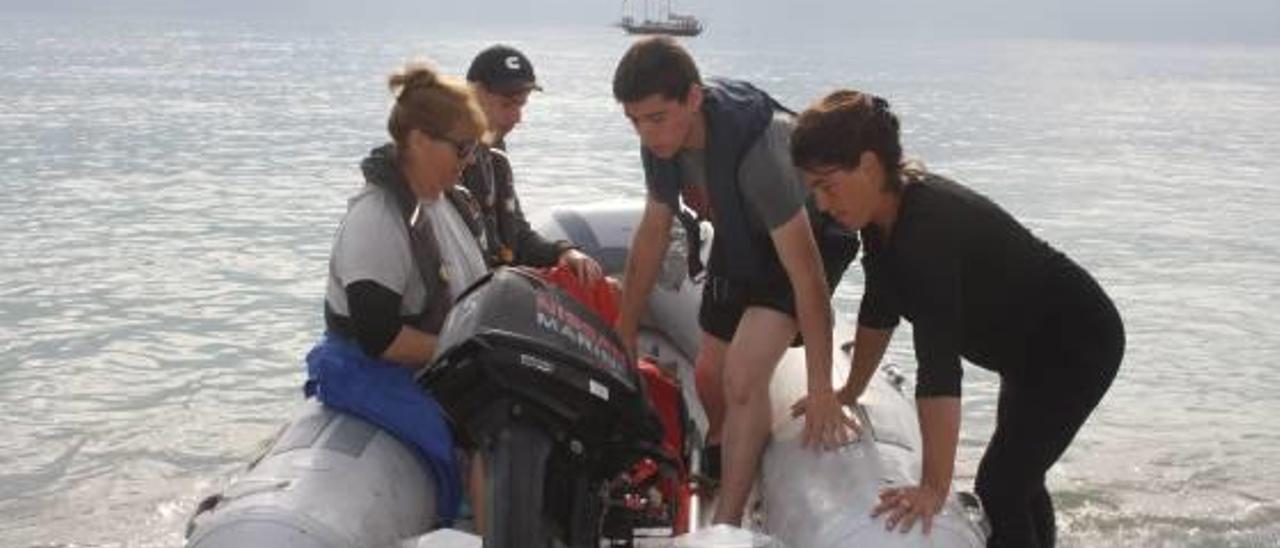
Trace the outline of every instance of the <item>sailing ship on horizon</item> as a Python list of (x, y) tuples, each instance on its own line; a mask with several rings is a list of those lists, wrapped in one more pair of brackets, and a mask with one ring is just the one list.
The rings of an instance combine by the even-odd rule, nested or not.
[(616, 24), (630, 34), (656, 34), (676, 36), (698, 36), (704, 28), (701, 21), (692, 15), (680, 14), (672, 10), (672, 0), (640, 0), (636, 2), (629, 0), (623, 0), (621, 20)]

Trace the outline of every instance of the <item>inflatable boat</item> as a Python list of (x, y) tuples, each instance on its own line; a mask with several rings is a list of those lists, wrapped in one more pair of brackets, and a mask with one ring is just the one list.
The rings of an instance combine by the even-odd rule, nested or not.
[[(419, 381), (436, 395), (459, 433), (459, 445), (484, 457), (484, 528), (471, 522), (437, 523), (432, 477), (407, 446), (372, 424), (308, 400), (233, 482), (198, 505), (185, 533), (188, 548), (273, 547), (307, 548), (406, 547), (787, 546), (795, 548), (851, 546), (976, 548), (984, 546), (989, 529), (975, 496), (954, 492), (934, 520), (932, 534), (890, 532), (868, 517), (882, 487), (916, 483), (920, 474), (921, 442), (913, 401), (905, 391), (906, 379), (893, 365), (879, 371), (858, 404), (845, 410), (861, 424), (861, 435), (843, 447), (821, 452), (800, 447), (803, 420), (790, 417), (788, 406), (805, 393), (804, 349), (788, 349), (771, 384), (774, 424), (743, 529), (707, 524), (715, 497), (698, 479), (701, 434), (707, 425), (693, 387), (693, 365), (700, 333), (695, 318), (702, 287), (686, 275), (686, 254), (706, 251), (687, 248), (682, 234), (675, 234), (641, 326), (637, 351), (650, 366), (646, 375), (627, 357), (611, 327), (565, 293), (517, 269), (499, 269), (459, 298), (440, 336), (440, 356), (420, 374)], [(571, 240), (613, 275), (620, 275), (640, 213), (637, 205), (618, 204), (551, 212), (538, 223), (544, 236)], [(844, 379), (849, 361), (851, 328), (837, 328), (833, 379)]]

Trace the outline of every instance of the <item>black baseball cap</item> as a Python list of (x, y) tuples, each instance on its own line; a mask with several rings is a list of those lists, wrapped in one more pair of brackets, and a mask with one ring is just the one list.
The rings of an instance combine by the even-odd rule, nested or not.
[(527, 57), (513, 47), (499, 44), (488, 47), (479, 53), (473, 60), (467, 73), (467, 81), (481, 83), (492, 92), (507, 95), (533, 90), (543, 90), (537, 83), (533, 67)]

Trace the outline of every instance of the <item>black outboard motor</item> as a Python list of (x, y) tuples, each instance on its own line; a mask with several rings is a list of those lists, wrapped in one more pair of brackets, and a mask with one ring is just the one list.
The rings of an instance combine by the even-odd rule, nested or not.
[(527, 271), (499, 268), (468, 291), (453, 308), (439, 338), (440, 356), (419, 378), (448, 412), (465, 444), (472, 444), (484, 458), (486, 506), (484, 532), (486, 547), (598, 547), (604, 503), (604, 482), (618, 475), (641, 457), (659, 454), (663, 427), (649, 404), (641, 378), (613, 330), (582, 304)]

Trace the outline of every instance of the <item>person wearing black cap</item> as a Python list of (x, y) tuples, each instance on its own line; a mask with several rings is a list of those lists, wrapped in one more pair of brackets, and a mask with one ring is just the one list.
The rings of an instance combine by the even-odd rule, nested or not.
[(486, 258), (491, 265), (518, 265), (540, 267), (566, 265), (584, 282), (594, 282), (603, 276), (598, 262), (565, 241), (549, 241), (532, 229), (524, 215), (514, 188), (512, 171), (506, 154), (505, 137), (521, 122), (522, 110), (532, 92), (543, 90), (537, 82), (533, 67), (527, 57), (515, 48), (499, 44), (485, 49), (474, 58), (467, 73), (467, 77), (487, 118), (490, 132), (488, 145), (480, 147), (475, 162), (463, 173), (462, 182), (480, 204), (486, 227)]

